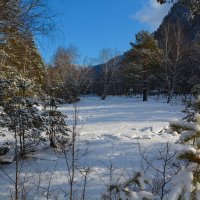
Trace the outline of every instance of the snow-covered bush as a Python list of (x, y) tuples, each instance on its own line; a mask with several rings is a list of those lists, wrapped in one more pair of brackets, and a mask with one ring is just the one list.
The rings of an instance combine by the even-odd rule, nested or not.
[(50, 98), (45, 107), (48, 109), (42, 112), (42, 115), (45, 119), (45, 129), (46, 133), (49, 137), (50, 142), (50, 146), (54, 148), (58, 147), (62, 147), (66, 145), (69, 141), (68, 134), (69, 130), (66, 123), (65, 119), (68, 117), (61, 112), (62, 111), (57, 110), (58, 106), (58, 102), (56, 99), (52, 98)]
[(26, 150), (30, 144), (34, 142), (39, 141), (41, 133), (43, 130), (44, 122), (44, 118), (40, 115), (39, 110), (36, 106), (37, 105), (37, 101), (33, 99), (27, 98), (27, 99), (20, 97), (13, 97), (13, 98), (6, 102), (3, 107), (3, 112), (1, 115), (2, 120), (1, 121), (1, 126), (8, 128), (13, 134), (16, 141), (19, 146), (20, 150), (20, 154), (23, 156), (26, 152)]

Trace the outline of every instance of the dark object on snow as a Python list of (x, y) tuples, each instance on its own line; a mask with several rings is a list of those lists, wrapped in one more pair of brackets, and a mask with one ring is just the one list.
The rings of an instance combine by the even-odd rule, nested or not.
[(0, 156), (2, 156), (6, 154), (10, 151), (9, 147), (0, 147)]
[(50, 101), (50, 106), (55, 107), (56, 107), (56, 103), (55, 99), (52, 98)]

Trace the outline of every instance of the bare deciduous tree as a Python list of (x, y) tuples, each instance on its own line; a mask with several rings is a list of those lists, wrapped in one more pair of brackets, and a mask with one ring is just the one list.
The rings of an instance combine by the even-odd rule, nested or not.
[(67, 47), (69, 48), (59, 47), (57, 50), (55, 54), (54, 59), (53, 66), (49, 67), (47, 71), (47, 91), (48, 93), (48, 89), (53, 90), (54, 90), (54, 96), (65, 99), (67, 102), (72, 103), (78, 101), (78, 98), (80, 94), (85, 94), (87, 91), (90, 85), (92, 80), (91, 77), (91, 68), (82, 66), (75, 64), (76, 61), (78, 56), (77, 49), (72, 46)]
[[(154, 174), (154, 177), (152, 181), (152, 188), (151, 188), (153, 193), (158, 195), (159, 196), (161, 200), (164, 199), (169, 192), (169, 183), (171, 182), (172, 178), (172, 176), (176, 174), (180, 170), (180, 166), (178, 166), (175, 162), (177, 152), (176, 151), (174, 152), (171, 151), (171, 146), (169, 142), (167, 142), (164, 148), (160, 149), (158, 149), (158, 158), (155, 160), (153, 160), (149, 159), (147, 154), (141, 148), (141, 146), (138, 141), (139, 149), (139, 151), (142, 158), (146, 166), (144, 167), (148, 170), (145, 171), (148, 173), (148, 171), (153, 174)], [(156, 160), (160, 160), (161, 164), (162, 162), (161, 167), (158, 167), (156, 164)]]
[(189, 54), (190, 45), (184, 32), (184, 30), (182, 26), (177, 22), (176, 24), (168, 22), (163, 28), (162, 26), (160, 44), (162, 51), (162, 65), (161, 63), (164, 73), (164, 77), (163, 77), (167, 85), (168, 95), (167, 103), (169, 103), (170, 102), (177, 84), (178, 83), (182, 81), (183, 79), (182, 73), (184, 69), (184, 65), (183, 64), (184, 60)]
[[(82, 168), (80, 161), (80, 160), (84, 158), (88, 154), (88, 150), (87, 148), (81, 149), (79, 143), (80, 129), (78, 126), (78, 109), (76, 103), (74, 103), (73, 106), (73, 117), (71, 125), (71, 133), (69, 133), (69, 143), (67, 146), (63, 146), (62, 150), (63, 152), (66, 165), (67, 169), (67, 182), (68, 190), (66, 193), (67, 195), (69, 200), (80, 199), (84, 200), (86, 196), (86, 192), (87, 184), (88, 177), (93, 170), (85, 164)], [(80, 195), (79, 192), (81, 187), (80, 186), (77, 182), (77, 178), (79, 175), (83, 176), (83, 189), (81, 193)]]
[(105, 48), (100, 51), (100, 60), (102, 64), (101, 75), (101, 81), (103, 88), (102, 94), (101, 95), (101, 99), (103, 100), (107, 97), (109, 89), (110, 86), (116, 73), (118, 68), (117, 69), (117, 64), (118, 64), (120, 59), (117, 52), (110, 49)]

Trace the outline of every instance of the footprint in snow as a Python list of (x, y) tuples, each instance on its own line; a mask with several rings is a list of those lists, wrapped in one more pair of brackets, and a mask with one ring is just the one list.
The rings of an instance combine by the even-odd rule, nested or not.
[(153, 137), (149, 136), (136, 136), (138, 137), (133, 137), (133, 139), (151, 139)]
[(119, 138), (117, 136), (109, 135), (105, 134), (107, 135), (102, 135), (106, 138), (104, 139), (108, 139), (115, 140)]
[(153, 127), (145, 127), (139, 130), (142, 132), (151, 131), (152, 132), (153, 131)]
[(132, 130), (139, 131), (137, 130), (139, 129), (135, 128), (130, 129)]

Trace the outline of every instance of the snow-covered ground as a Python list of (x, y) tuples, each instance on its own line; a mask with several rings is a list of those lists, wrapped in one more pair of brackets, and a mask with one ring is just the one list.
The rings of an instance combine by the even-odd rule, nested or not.
[[(183, 107), (180, 103), (167, 104), (165, 100), (158, 100), (155, 98), (150, 98), (148, 102), (142, 102), (141, 98), (131, 97), (109, 97), (103, 101), (94, 96), (83, 97), (77, 105), (78, 111), (79, 144), (81, 149), (88, 148), (88, 154), (80, 160), (82, 164), (85, 164), (93, 170), (89, 177), (87, 187), (87, 199), (93, 200), (100, 199), (101, 192), (105, 191), (105, 187), (109, 182), (109, 167), (111, 163), (116, 168), (113, 179), (117, 179), (121, 175), (129, 174), (132, 170), (139, 170), (141, 167), (141, 156), (139, 152), (138, 141), (143, 149), (145, 149), (151, 159), (155, 158), (159, 149), (165, 146), (167, 141), (173, 143), (172, 148), (175, 149), (179, 145), (174, 144), (179, 137), (161, 130), (168, 125), (170, 120), (183, 118), (181, 111)], [(37, 184), (37, 178), (42, 171), (41, 187), (47, 188), (52, 170), (56, 168), (51, 181), (51, 189), (57, 188), (67, 191), (66, 165), (65, 161), (58, 152), (51, 151), (47, 148), (37, 152), (23, 163), (22, 172), (33, 175), (33, 179), (29, 178), (29, 185), (31, 181), (32, 185)], [(8, 199), (9, 192), (8, 187), (10, 184), (4, 173), (0, 170), (0, 200)], [(74, 110), (73, 105), (65, 105), (60, 108), (68, 117), (68, 123), (72, 122)], [(9, 177), (14, 177), (14, 162), (13, 164), (1, 166), (9, 175)], [(1, 141), (6, 139), (0, 136)]]

